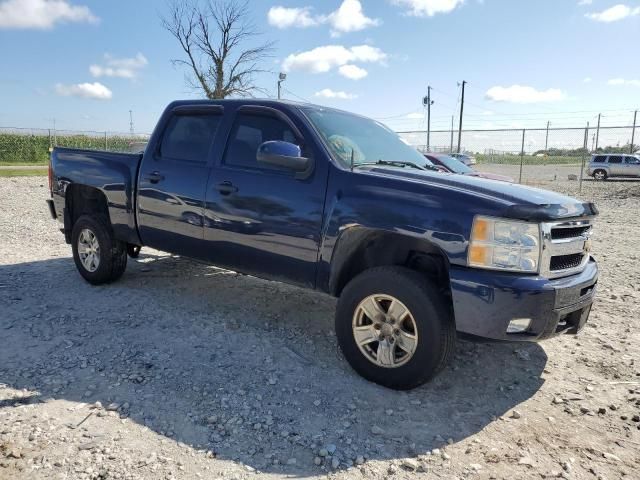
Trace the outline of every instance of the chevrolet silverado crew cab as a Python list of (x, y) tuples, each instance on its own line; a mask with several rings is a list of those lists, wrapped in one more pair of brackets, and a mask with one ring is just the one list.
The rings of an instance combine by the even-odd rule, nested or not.
[(546, 191), (477, 177), (440, 173), (419, 153), (382, 124), (357, 115), (319, 106), (286, 102), (235, 99), (220, 101), (179, 101), (168, 105), (142, 154), (124, 154), (57, 148), (51, 154), (49, 210), (60, 221), (79, 273), (93, 285), (109, 283), (124, 275), (128, 256), (136, 256), (143, 245), (259, 277), (290, 283), (338, 297), (335, 326), (338, 343), (351, 366), (367, 379), (395, 389), (410, 389), (427, 381), (443, 368), (453, 354), (457, 331), (478, 338), (514, 341), (537, 341), (563, 333), (576, 334), (586, 323), (596, 290), (597, 266), (590, 254), (590, 235), (597, 210), (594, 205)]

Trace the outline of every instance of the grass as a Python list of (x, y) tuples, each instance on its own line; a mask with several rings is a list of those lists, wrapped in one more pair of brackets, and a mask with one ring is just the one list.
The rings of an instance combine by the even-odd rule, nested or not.
[(0, 177), (8, 177), (31, 176), (48, 176), (48, 169), (44, 168), (42, 169), (0, 169)]
[(30, 166), (47, 166), (48, 164), (48, 158), (47, 160), (27, 163), (29, 162), (24, 162), (18, 163), (10, 161), (0, 161), (0, 166), (13, 166), (17, 167)]

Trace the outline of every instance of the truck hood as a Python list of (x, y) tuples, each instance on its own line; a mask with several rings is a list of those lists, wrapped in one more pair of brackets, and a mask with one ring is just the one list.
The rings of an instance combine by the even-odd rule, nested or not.
[(595, 204), (578, 200), (552, 191), (469, 175), (460, 175), (382, 166), (375, 166), (368, 171), (408, 181), (449, 188), (492, 198), (504, 205), (504, 210), (499, 216), (530, 221), (545, 221), (598, 215)]

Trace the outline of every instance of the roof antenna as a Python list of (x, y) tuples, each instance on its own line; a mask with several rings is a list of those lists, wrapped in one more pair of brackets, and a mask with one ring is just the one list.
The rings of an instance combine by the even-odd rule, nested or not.
[(352, 148), (350, 160), (350, 167), (352, 173), (354, 169), (354, 149)]

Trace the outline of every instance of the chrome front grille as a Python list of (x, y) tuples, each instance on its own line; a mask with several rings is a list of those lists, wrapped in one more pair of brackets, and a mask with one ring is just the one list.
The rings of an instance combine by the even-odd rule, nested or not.
[(548, 223), (542, 223), (543, 247), (541, 261), (541, 274), (549, 278), (557, 278), (578, 273), (584, 269), (589, 259), (591, 247), (590, 237), (592, 230), (592, 223), (590, 219)]

